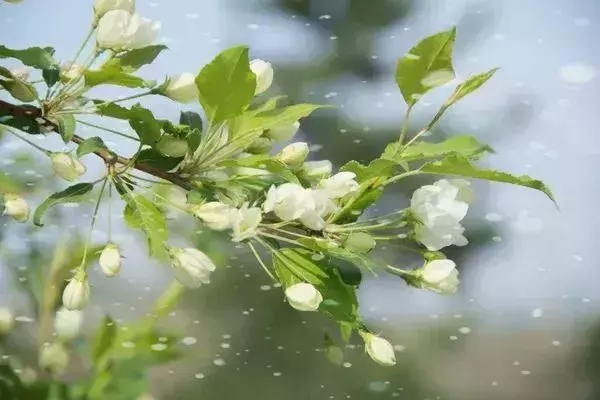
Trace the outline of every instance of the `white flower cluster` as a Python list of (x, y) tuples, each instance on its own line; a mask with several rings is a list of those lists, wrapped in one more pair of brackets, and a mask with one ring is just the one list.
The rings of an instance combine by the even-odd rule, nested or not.
[(321, 180), (316, 188), (305, 188), (298, 184), (292, 183), (285, 183), (276, 187), (272, 185), (267, 193), (263, 208), (266, 213), (273, 212), (281, 221), (300, 221), (303, 225), (312, 230), (323, 230), (327, 224), (325, 218), (339, 209), (335, 201), (357, 190), (359, 186), (355, 179), (355, 174), (351, 172), (341, 172), (331, 177)]
[(416, 190), (411, 198), (411, 212), (421, 221), (415, 228), (416, 239), (432, 251), (436, 251), (451, 245), (464, 246), (469, 243), (463, 235), (464, 227), (459, 223), (466, 215), (469, 204), (474, 197), (469, 187), (469, 182), (465, 180), (454, 180), (450, 181), (443, 179), (431, 185), (426, 185)]
[(232, 241), (239, 242), (254, 237), (258, 232), (258, 228), (262, 218), (262, 214), (260, 208), (256, 207), (251, 207), (247, 204), (242, 205), (239, 209), (227, 204), (218, 202), (210, 202), (199, 205), (194, 205), (189, 210), (208, 227), (211, 229), (220, 231), (230, 229), (232, 230)]

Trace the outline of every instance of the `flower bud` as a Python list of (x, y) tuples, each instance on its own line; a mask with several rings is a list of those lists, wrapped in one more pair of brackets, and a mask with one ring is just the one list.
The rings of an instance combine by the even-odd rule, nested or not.
[(235, 209), (229, 205), (219, 202), (210, 202), (200, 205), (195, 205), (191, 207), (191, 212), (207, 226), (211, 229), (220, 231), (231, 227), (231, 214)]
[(302, 165), (302, 169), (308, 178), (318, 179), (322, 179), (327, 177), (331, 175), (332, 169), (332, 165), (331, 161), (327, 160), (321, 160), (319, 161), (307, 161)]
[(265, 136), (275, 141), (284, 142), (292, 139), (293, 137), (298, 131), (300, 127), (300, 123), (297, 121), (291, 124), (285, 125), (277, 126), (266, 131)]
[(183, 285), (192, 288), (200, 287), (202, 283), (206, 284), (210, 282), (210, 273), (216, 269), (215, 265), (209, 257), (201, 251), (194, 248), (170, 248), (169, 253), (171, 264), (175, 274), (175, 278)]
[(60, 177), (68, 181), (73, 181), (86, 172), (86, 167), (79, 161), (79, 159), (67, 153), (53, 153), (51, 157), (52, 166), (56, 174)]
[(392, 366), (396, 364), (396, 360), (393, 345), (385, 339), (367, 332), (361, 331), (360, 333), (365, 343), (365, 349), (369, 356), (377, 363), (384, 366)]
[(40, 367), (56, 375), (62, 374), (68, 366), (69, 362), (69, 355), (64, 345), (60, 343), (53, 343), (43, 347), (40, 354), (39, 363)]
[(57, 311), (54, 321), (54, 330), (56, 334), (61, 341), (69, 341), (77, 337), (80, 333), (83, 321), (83, 313), (78, 310), (70, 310), (63, 307)]
[(14, 326), (14, 318), (10, 309), (3, 307), (1, 308), (0, 309), (0, 335), (5, 334), (11, 331)]
[(173, 100), (183, 103), (187, 103), (198, 100), (199, 93), (195, 81), (195, 75), (185, 72), (169, 78), (166, 88), (164, 90), (164, 95)]
[(26, 201), (22, 197), (12, 194), (4, 194), (4, 214), (11, 216), (15, 220), (19, 222), (25, 222), (28, 218), (30, 210), (28, 205)]
[(60, 68), (60, 77), (64, 84), (70, 81), (76, 81), (84, 74), (85, 70), (82, 65), (76, 64), (71, 62), (67, 62), (62, 64)]
[(275, 157), (280, 161), (287, 165), (291, 166), (301, 164), (305, 160), (308, 155), (309, 151), (308, 144), (304, 142), (295, 142), (288, 145), (281, 150)]
[(343, 197), (350, 193), (357, 191), (360, 185), (355, 181), (356, 173), (346, 171), (344, 172), (340, 172), (329, 178), (322, 180), (319, 184), (319, 186), (331, 199)]
[(78, 273), (71, 279), (65, 288), (62, 295), (62, 299), (64, 307), (70, 310), (79, 310), (84, 308), (89, 301), (90, 289), (89, 283), (87, 282), (87, 278), (84, 273)]
[(121, 268), (121, 255), (117, 246), (109, 242), (105, 247), (100, 254), (99, 261), (100, 268), (103, 273), (108, 277), (112, 277), (118, 274)]
[(420, 279), (420, 287), (427, 289), (440, 294), (450, 294), (455, 293), (459, 285), (458, 270), (456, 269), (456, 265), (452, 260), (444, 259), (437, 259), (429, 262), (422, 268), (415, 273), (416, 277)]
[(250, 67), (251, 71), (255, 74), (256, 78), (256, 84), (255, 95), (260, 94), (268, 90), (272, 83), (274, 75), (274, 72), (271, 64), (259, 59), (255, 59), (250, 62)]
[(135, 9), (135, 0), (95, 0), (93, 7), (94, 13), (97, 20), (101, 18), (105, 14), (109, 11), (114, 10), (124, 10), (133, 13)]
[(316, 311), (323, 300), (321, 293), (311, 284), (307, 283), (299, 283), (291, 286), (286, 289), (285, 292), (288, 302), (292, 307), (300, 311)]

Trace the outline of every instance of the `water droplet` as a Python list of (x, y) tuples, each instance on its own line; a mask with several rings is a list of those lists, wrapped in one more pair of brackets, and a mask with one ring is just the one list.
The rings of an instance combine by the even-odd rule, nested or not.
[(221, 358), (216, 358), (218, 359), (213, 360), (213, 364), (216, 366), (222, 366), (226, 365), (226, 364), (225, 360)]
[(561, 66), (559, 69), (559, 75), (562, 79), (568, 83), (575, 84), (583, 84), (588, 82), (592, 80), (595, 76), (595, 70), (593, 66), (584, 63), (578, 62), (574, 62)]
[(163, 343), (157, 343), (150, 346), (151, 350), (156, 351), (163, 351), (167, 349), (167, 345)]
[(493, 222), (498, 222), (503, 220), (503, 216), (499, 214), (495, 213), (489, 213), (485, 215), (485, 219), (488, 221)]
[(184, 337), (181, 342), (185, 345), (193, 345), (197, 343), (197, 339), (193, 337)]
[(531, 314), (533, 318), (541, 318), (543, 314), (543, 310), (539, 308), (537, 308), (533, 310)]
[(470, 333), (471, 331), (472, 330), (468, 327), (462, 327), (458, 329), (459, 333), (464, 334), (462, 335), (466, 335)]

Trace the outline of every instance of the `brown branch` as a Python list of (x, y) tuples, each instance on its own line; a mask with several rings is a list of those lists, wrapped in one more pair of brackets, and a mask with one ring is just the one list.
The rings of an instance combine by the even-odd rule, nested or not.
[[(34, 106), (28, 105), (16, 105), (0, 100), (0, 116), (5, 115), (9, 115), (14, 118), (30, 120), (29, 128), (45, 126), (51, 128), (51, 130), (58, 133), (58, 126), (50, 120), (44, 117), (42, 110)], [(186, 190), (193, 190), (193, 185), (188, 181), (175, 174), (164, 171), (146, 164), (133, 161), (133, 168), (159, 178), (170, 182)], [(118, 163), (124, 165), (132, 164), (132, 160), (112, 153), (106, 150), (99, 150), (94, 152), (98, 156), (103, 159), (105, 163), (110, 164)], [(78, 144), (82, 143), (85, 139), (76, 135), (72, 138), (72, 142)], [(25, 133), (32, 134), (37, 134), (42, 132), (34, 132), (30, 129)], [(39, 123), (41, 118), (44, 123)]]

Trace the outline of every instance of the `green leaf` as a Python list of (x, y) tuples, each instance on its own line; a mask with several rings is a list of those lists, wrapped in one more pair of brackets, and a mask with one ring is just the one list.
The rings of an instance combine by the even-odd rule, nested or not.
[(132, 115), (132, 111), (125, 107), (118, 105), (114, 103), (106, 103), (102, 100), (92, 100), (96, 106), (97, 113), (100, 115), (123, 120), (128, 120)]
[(420, 169), (421, 172), (433, 174), (438, 174), (459, 176), (513, 184), (531, 188), (541, 191), (547, 195), (556, 204), (555, 199), (551, 191), (542, 181), (534, 179), (526, 175), (516, 176), (509, 173), (498, 171), (485, 169), (481, 169), (475, 166), (466, 158), (459, 155), (451, 155), (441, 160), (429, 162), (423, 165)]
[(453, 93), (447, 101), (445, 106), (450, 106), (454, 104), (467, 95), (477, 90), (489, 80), (500, 68), (495, 68), (486, 72), (478, 74), (473, 75), (467, 78), (467, 80), (458, 85)]
[(165, 217), (152, 201), (142, 196), (133, 194), (129, 194), (123, 198), (127, 202), (124, 212), (124, 220), (130, 227), (142, 230), (146, 236), (150, 254), (159, 258), (164, 257), (165, 253), (163, 245), (168, 238), (168, 234)]
[(13, 98), (26, 103), (34, 101), (38, 96), (35, 87), (31, 84), (16, 78), (7, 80), (0, 79), (0, 86), (7, 90)]
[(163, 154), (169, 157), (178, 158), (183, 157), (187, 153), (189, 148), (188, 143), (185, 139), (181, 139), (170, 135), (163, 135), (160, 139), (155, 148)]
[(162, 154), (158, 151), (154, 149), (143, 149), (138, 155), (136, 159), (136, 163), (145, 164), (154, 168), (157, 168), (164, 171), (168, 171), (173, 169), (182, 161), (183, 157), (174, 158), (166, 156)]
[(111, 66), (96, 70), (86, 70), (84, 73), (85, 84), (87, 87), (91, 87), (108, 84), (131, 88), (143, 88), (148, 86), (145, 80), (136, 76), (127, 73), (115, 66)]
[(412, 106), (418, 101), (420, 97), (433, 88), (446, 84), (454, 79), (455, 75), (452, 63), (452, 53), (457, 29), (453, 28), (450, 30), (435, 34), (424, 39), (411, 49), (398, 61), (395, 75), (396, 81), (405, 100), (408, 105)]
[(198, 113), (190, 111), (182, 111), (180, 114), (179, 124), (188, 126), (197, 130), (202, 131), (203, 125), (202, 119)]
[(47, 69), (51, 68), (57, 64), (53, 57), (54, 49), (50, 47), (40, 48), (42, 47), (33, 47), (22, 50), (11, 49), (4, 46), (0, 45), (0, 58), (14, 58), (20, 60), (25, 65), (39, 69)]
[(403, 147), (399, 142), (390, 143), (386, 148), (382, 156), (383, 160), (384, 159), (400, 162), (405, 162), (429, 158), (433, 158), (456, 154), (469, 158), (476, 157), (484, 152), (495, 152), (490, 146), (480, 143), (474, 136), (455, 136), (438, 143), (421, 142), (413, 144), (401, 151)]
[(75, 133), (76, 125), (76, 121), (74, 116), (70, 114), (60, 115), (58, 122), (58, 130), (61, 137), (64, 143), (69, 143), (73, 137)]
[(201, 143), (202, 139), (202, 134), (200, 130), (196, 129), (191, 129), (187, 135), (186, 138), (189, 148), (191, 153), (195, 152)]
[(275, 96), (256, 106), (251, 108), (249, 111), (256, 113), (258, 113), (275, 109), (278, 103), (283, 99), (287, 97), (288, 96), (282, 95), (277, 95), (279, 96)]
[(397, 166), (396, 163), (386, 159), (375, 159), (367, 166), (360, 163), (354, 160), (349, 162), (340, 168), (340, 172), (345, 171), (354, 172), (356, 175), (356, 181), (360, 183), (378, 178), (383, 181), (394, 172)]
[(285, 287), (289, 286), (299, 282), (307, 282), (317, 286), (322, 286), (324, 282), (328, 277), (327, 273), (310, 259), (306, 257), (306, 251), (300, 249), (284, 248), (275, 253), (273, 259), (275, 272)]
[(254, 114), (249, 118), (245, 125), (241, 125), (245, 128), (244, 131), (260, 129), (266, 130), (278, 126), (291, 124), (303, 118), (308, 116), (316, 110), (320, 108), (329, 108), (332, 106), (302, 103), (282, 108), (264, 111)]
[(222, 121), (238, 115), (248, 107), (253, 99), (256, 85), (255, 75), (250, 71), (248, 52), (248, 47), (238, 46), (226, 50), (219, 54), (207, 65), (202, 69), (196, 78), (196, 84), (198, 88), (200, 101), (208, 118), (212, 123)]
[(72, 203), (76, 203), (85, 199), (85, 195), (92, 191), (94, 185), (91, 183), (77, 183), (60, 192), (54, 193), (41, 203), (34, 212), (33, 219), (34, 224), (38, 226), (43, 226), (41, 220), (44, 214), (51, 208), (59, 204)]
[(108, 150), (105, 144), (101, 138), (96, 136), (86, 139), (81, 143), (79, 145), (76, 152), (78, 158), (91, 153), (102, 150)]
[(136, 49), (130, 50), (112, 59), (107, 63), (110, 67), (114, 67), (122, 69), (125, 72), (134, 72), (143, 66), (149, 64), (151, 64), (162, 51), (167, 49), (168, 47), (164, 45), (152, 45)]
[(44, 81), (49, 88), (52, 87), (59, 81), (60, 77), (60, 70), (59, 66), (55, 65), (54, 66), (47, 68), (43, 69), (42, 74)]
[(153, 146), (159, 141), (162, 134), (161, 130), (162, 124), (158, 119), (157, 121), (151, 111), (136, 104), (131, 108), (130, 112), (129, 123), (132, 129), (134, 129), (138, 135), (142, 144), (145, 144)]
[(92, 358), (95, 363), (100, 363), (100, 362), (113, 345), (118, 332), (117, 325), (109, 315), (105, 315), (98, 329), (92, 344)]

